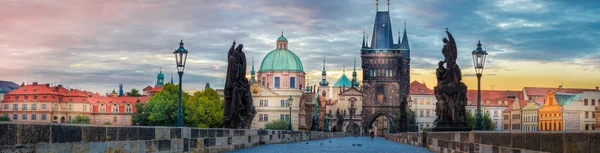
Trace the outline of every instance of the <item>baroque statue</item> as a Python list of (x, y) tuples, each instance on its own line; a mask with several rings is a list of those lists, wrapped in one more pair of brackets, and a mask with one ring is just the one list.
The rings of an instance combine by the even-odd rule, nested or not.
[(472, 130), (469, 125), (466, 115), (467, 87), (462, 81), (461, 83), (462, 77), (461, 71), (456, 62), (457, 56), (457, 48), (455, 40), (447, 28), (446, 31), (448, 38), (443, 38), (444, 46), (443, 45), (442, 53), (445, 59), (439, 62), (436, 71), (437, 85), (434, 89), (435, 96), (438, 102), (436, 104), (436, 110), (437, 117), (434, 123), (435, 125), (432, 131), (468, 131)]
[(235, 48), (236, 42), (234, 41), (227, 55), (228, 63), (224, 93), (224, 109), (223, 122), (224, 128), (241, 129), (249, 129), (251, 125), (252, 120), (257, 113), (255, 109), (251, 95), (249, 80), (246, 77), (246, 69), (247, 63), (245, 54), (242, 50), (243, 46), (241, 43)]

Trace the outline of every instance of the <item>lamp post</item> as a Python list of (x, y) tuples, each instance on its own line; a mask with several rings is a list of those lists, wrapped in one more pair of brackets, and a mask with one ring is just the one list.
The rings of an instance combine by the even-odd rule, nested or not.
[(478, 83), (477, 98), (477, 104), (476, 125), (476, 130), (483, 130), (483, 121), (481, 109), (481, 92), (480, 88), (481, 84), (480, 82), (482, 74), (483, 68), (484, 70), (484, 65), (487, 54), (487, 52), (483, 50), (482, 51), (480, 40), (477, 45), (477, 49), (472, 52), (473, 62), (476, 73)]
[(292, 127), (292, 113), (291, 115), (292, 105), (293, 99), (291, 95), (290, 96), (288, 99), (289, 115), (289, 121), (288, 130), (293, 130)]
[(183, 46), (184, 44), (182, 40), (181, 40), (179, 48), (173, 52), (176, 58), (176, 65), (179, 77), (179, 96), (178, 103), (179, 103), (178, 107), (178, 111), (176, 117), (176, 121), (175, 126), (177, 127), (181, 127), (185, 126), (184, 123), (184, 117), (182, 109), (182, 77), (184, 70), (188, 52)]

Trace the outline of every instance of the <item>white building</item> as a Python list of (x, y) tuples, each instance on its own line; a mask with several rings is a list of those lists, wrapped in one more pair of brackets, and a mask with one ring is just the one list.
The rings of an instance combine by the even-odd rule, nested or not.
[[(600, 91), (585, 91), (581, 93), (580, 92), (580, 96), (575, 98), (568, 103), (561, 103), (559, 100), (559, 104), (563, 104), (563, 113), (565, 117), (563, 119), (563, 123), (567, 123), (567, 118), (570, 118), (569, 122), (574, 123), (578, 125), (570, 125), (572, 126), (565, 125), (565, 130), (567, 131), (571, 130), (575, 131), (586, 130), (595, 130), (596, 116), (595, 112), (598, 105), (598, 101), (600, 101)], [(569, 116), (578, 116), (571, 118)]]
[(426, 128), (430, 128), (434, 127), (434, 122), (437, 117), (437, 115), (435, 111), (436, 107), (437, 100), (434, 94), (434, 91), (428, 88), (425, 83), (420, 83), (414, 80), (410, 85), (410, 96), (411, 100), (408, 105), (416, 116), (415, 118), (420, 131)]

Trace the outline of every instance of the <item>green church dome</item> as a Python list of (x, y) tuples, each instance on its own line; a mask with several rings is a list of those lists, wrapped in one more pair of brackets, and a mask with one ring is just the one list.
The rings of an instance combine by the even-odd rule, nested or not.
[(159, 74), (158, 73), (157, 78), (162, 79), (164, 79), (164, 74), (163, 76), (162, 69)]
[(279, 41), (287, 41), (287, 38), (282, 35), (276, 40)]
[[(298, 56), (290, 50), (282, 48), (280, 48), (272, 51), (266, 55), (261, 64), (261, 66), (259, 72), (268, 71), (284, 70), (293, 71), (300, 71), (304, 72), (302, 63)], [(283, 37), (284, 40), (286, 38), (284, 37)]]

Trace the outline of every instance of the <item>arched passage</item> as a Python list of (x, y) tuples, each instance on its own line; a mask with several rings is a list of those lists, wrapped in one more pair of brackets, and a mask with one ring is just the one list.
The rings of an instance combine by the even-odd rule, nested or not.
[(373, 128), (375, 131), (375, 135), (378, 136), (383, 136), (388, 133), (393, 133), (393, 127), (397, 127), (394, 124), (393, 120), (395, 119), (393, 115), (395, 114), (389, 114), (379, 113), (368, 118), (367, 122), (364, 122), (363, 129), (364, 132), (368, 134), (369, 129)]

